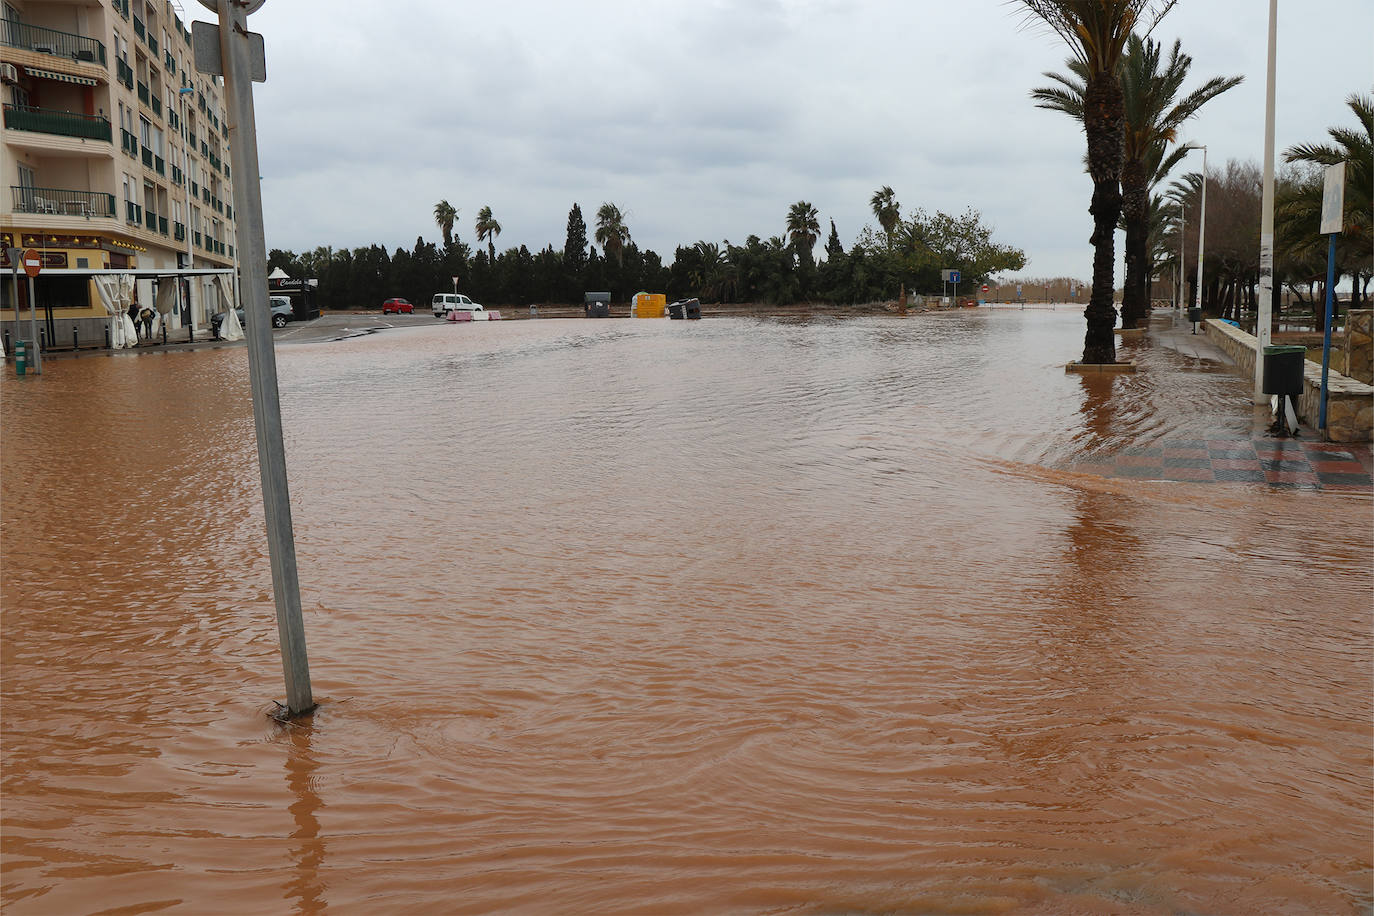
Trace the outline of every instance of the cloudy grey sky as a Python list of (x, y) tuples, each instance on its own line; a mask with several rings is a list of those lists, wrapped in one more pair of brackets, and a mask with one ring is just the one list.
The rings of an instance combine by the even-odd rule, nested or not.
[[(1027, 276), (1090, 276), (1088, 197), (1081, 129), (1062, 114), (1035, 109), (1026, 96), (1048, 70), (1063, 70), (1067, 49), (1045, 29), (1027, 26), (1019, 4), (995, 0), (515, 0), (491, 3), (408, 0), (270, 0), (249, 21), (266, 39), (269, 82), (255, 86), (267, 246), (302, 251), (321, 245), (411, 247), (417, 235), (440, 239), (431, 211), (441, 197), (459, 208), (458, 236), (472, 245), (477, 210), (489, 205), (504, 228), (497, 247), (563, 245), (568, 210), (577, 201), (588, 219), (605, 200), (621, 206), (635, 241), (671, 261), (675, 245), (781, 234), (788, 205), (804, 198), (835, 223), (847, 247), (871, 217), (868, 199), (882, 184), (894, 187), (904, 211), (977, 208), (1001, 241), (1028, 252)], [(1374, 4), (1367, 0), (1279, 0), (1277, 146), (1324, 139), (1327, 126), (1354, 123), (1343, 99), (1374, 88)], [(1180, 37), (1194, 60), (1190, 88), (1211, 75), (1244, 75), (1246, 82), (1206, 107), (1181, 139), (1209, 145), (1208, 163), (1262, 158), (1267, 14), (1266, 0), (1182, 0), (1154, 34), (1165, 43)], [(198, 3), (186, 4), (192, 19), (212, 18)]]

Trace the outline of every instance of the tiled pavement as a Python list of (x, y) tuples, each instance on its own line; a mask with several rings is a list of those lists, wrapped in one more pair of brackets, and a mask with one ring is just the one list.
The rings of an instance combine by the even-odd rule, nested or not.
[(1246, 439), (1207, 439), (1163, 440), (1144, 447), (1128, 447), (1115, 454), (1090, 457), (1071, 464), (1073, 470), (1110, 477), (1176, 481), (1253, 483), (1276, 488), (1330, 490), (1374, 494), (1374, 462), (1369, 444), (1328, 443), (1311, 439), (1260, 438)]

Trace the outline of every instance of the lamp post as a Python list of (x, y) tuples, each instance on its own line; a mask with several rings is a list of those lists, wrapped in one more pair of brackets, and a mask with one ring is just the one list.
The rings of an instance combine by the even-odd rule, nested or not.
[(1179, 256), (1175, 274), (1175, 285), (1176, 289), (1175, 302), (1175, 308), (1181, 308), (1184, 298), (1184, 272), (1185, 262), (1184, 239), (1186, 228), (1186, 206), (1181, 198), (1179, 204), (1180, 213), (1179, 218)]
[(1192, 147), (1203, 151), (1202, 175), (1197, 266), (1197, 276), (1194, 300), (1194, 307), (1200, 315), (1202, 304), (1204, 245), (1207, 181), (1206, 169), (1207, 147), (1204, 145)]
[[(184, 86), (178, 90), (178, 101), (180, 112), (180, 130), (183, 141), (183, 189), (186, 199), (185, 223), (183, 224), (186, 246), (186, 269), (193, 268), (193, 255), (191, 225), (191, 198), (189, 186), (190, 152), (186, 126), (186, 111), (187, 97), (194, 92), (194, 87)], [(185, 309), (188, 324), (188, 332), (190, 339), (194, 339), (194, 321), (191, 312), (189, 281), (178, 278), (178, 302), (180, 303), (182, 288), (185, 282), (187, 297)]]
[(1263, 356), (1265, 347), (1271, 344), (1273, 288), (1274, 207), (1275, 71), (1277, 9), (1277, 0), (1269, 0), (1267, 75), (1262, 206), (1260, 238), (1259, 293), (1256, 330), (1257, 357), (1255, 361), (1254, 404), (1267, 403), (1268, 396), (1262, 392)]

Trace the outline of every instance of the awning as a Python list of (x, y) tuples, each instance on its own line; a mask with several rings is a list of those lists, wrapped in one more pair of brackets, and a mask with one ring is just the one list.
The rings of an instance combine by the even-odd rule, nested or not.
[(31, 77), (43, 78), (52, 80), (80, 85), (93, 86), (99, 85), (98, 81), (91, 78), (66, 74), (38, 68), (25, 66), (24, 71)]

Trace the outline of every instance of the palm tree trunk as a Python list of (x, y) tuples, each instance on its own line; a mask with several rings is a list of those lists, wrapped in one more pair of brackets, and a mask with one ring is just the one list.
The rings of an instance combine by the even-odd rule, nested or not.
[(1092, 291), (1085, 313), (1086, 325), (1082, 362), (1086, 364), (1108, 364), (1116, 362), (1114, 331), (1117, 315), (1114, 303), (1115, 231), (1122, 205), (1119, 177), (1122, 161), (1124, 112), (1122, 90), (1114, 73), (1097, 73), (1089, 80), (1084, 95), (1084, 123), (1087, 140), (1089, 172), (1095, 184), (1090, 210), (1095, 225), (1090, 241), (1094, 248)]
[(1138, 160), (1125, 162), (1122, 173), (1122, 215), (1125, 226), (1125, 274), (1121, 314), (1122, 328), (1142, 327), (1148, 313), (1149, 249), (1148, 231), (1149, 195), (1144, 163)]

